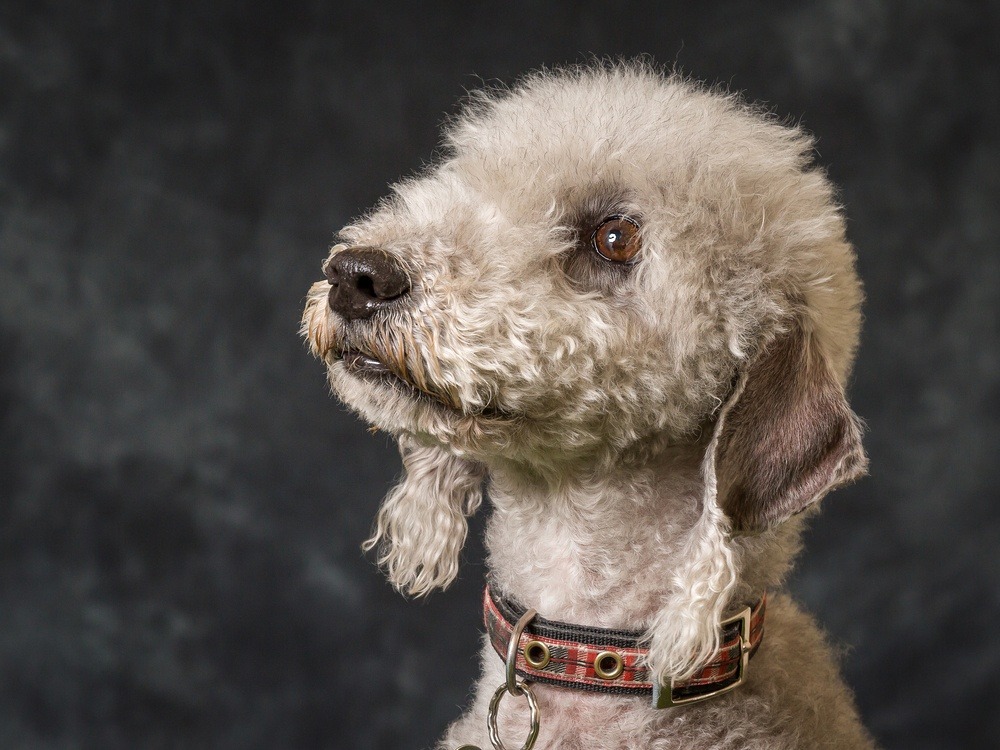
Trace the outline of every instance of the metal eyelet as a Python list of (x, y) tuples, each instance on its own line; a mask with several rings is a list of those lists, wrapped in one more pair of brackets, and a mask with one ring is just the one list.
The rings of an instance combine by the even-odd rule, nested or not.
[(531, 667), (535, 669), (542, 669), (549, 663), (551, 656), (549, 648), (545, 643), (537, 640), (527, 641), (523, 648), (523, 653), (526, 663)]
[(599, 677), (606, 680), (612, 680), (618, 678), (622, 673), (624, 669), (624, 663), (622, 657), (617, 653), (609, 651), (603, 651), (596, 656), (593, 663), (595, 674)]

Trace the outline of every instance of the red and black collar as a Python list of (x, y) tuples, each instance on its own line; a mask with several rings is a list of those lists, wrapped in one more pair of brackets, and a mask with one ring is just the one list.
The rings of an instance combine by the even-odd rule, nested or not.
[[(731, 690), (746, 679), (747, 665), (762, 641), (766, 596), (721, 623), (721, 646), (712, 661), (690, 679), (662, 688), (652, 682), (645, 660), (649, 649), (640, 645), (643, 632), (582, 626), (552, 621), (536, 616), (526, 625), (519, 641), (515, 664), (516, 672), (527, 681), (618, 695), (652, 696), (654, 706), (660, 708), (697, 702)], [(526, 610), (510, 600), (495, 594), (487, 584), (484, 594), (484, 619), (490, 642), (501, 658), (505, 660), (512, 631)]]

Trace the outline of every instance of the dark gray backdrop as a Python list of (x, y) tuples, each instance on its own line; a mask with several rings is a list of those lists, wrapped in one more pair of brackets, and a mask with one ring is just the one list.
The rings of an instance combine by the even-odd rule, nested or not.
[(953, 1), (653, 2), (611, 8), (595, 3), (462, 3), (447, 12), (421, 3), (41, 2), (4, 0), (0, 19), (0, 748), (423, 748), (463, 706), (476, 669), (482, 548), (474, 537), (461, 580), (450, 592), (416, 604), (396, 596), (359, 549), (381, 497), (400, 467), (394, 449), (335, 404), (296, 333), (301, 304), (335, 230), (432, 155), (443, 116), (479, 78), (507, 80), (542, 64), (640, 53), (747, 93), (819, 134), (819, 159), (841, 188), (870, 301), (851, 400), (868, 422), (872, 477), (827, 499), (791, 586), (845, 650), (844, 667), (867, 723), (885, 746), (899, 748), (995, 747), (1000, 727), (1000, 506), (998, 502), (1000, 138), (997, 6)]

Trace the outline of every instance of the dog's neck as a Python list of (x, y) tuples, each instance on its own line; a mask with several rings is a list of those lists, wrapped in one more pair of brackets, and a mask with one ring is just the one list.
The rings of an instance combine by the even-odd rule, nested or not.
[[(489, 493), (494, 509), (486, 534), (491, 576), (500, 590), (547, 618), (594, 626), (629, 629), (644, 628), (662, 606), (682, 561), (686, 540), (700, 513), (703, 484), (700, 472), (702, 449), (699, 445), (666, 448), (657, 458), (639, 467), (629, 464), (596, 473), (583, 468), (548, 481), (512, 466), (491, 466)], [(761, 592), (780, 583), (797, 551), (801, 523), (795, 521), (756, 537), (736, 537), (732, 542), (739, 572), (733, 605), (758, 598)]]

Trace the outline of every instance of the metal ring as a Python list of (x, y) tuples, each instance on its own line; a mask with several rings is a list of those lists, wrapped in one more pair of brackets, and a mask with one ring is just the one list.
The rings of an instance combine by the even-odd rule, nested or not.
[[(596, 656), (593, 663), (595, 674), (599, 677), (606, 680), (614, 680), (622, 674), (624, 667), (624, 663), (620, 654), (610, 651), (603, 651)], [(608, 661), (609, 659), (613, 665), (609, 668), (604, 666), (603, 662)]]
[[(536, 699), (528, 685), (522, 682), (516, 685), (519, 692), (511, 694), (518, 695), (522, 694), (527, 698), (530, 712), (530, 727), (528, 735), (520, 750), (530, 750), (534, 745), (538, 735), (540, 726), (540, 714)], [(490, 702), (488, 712), (488, 727), (489, 737), (494, 750), (507, 750), (500, 737), (497, 722), (498, 711), (499, 705), (505, 693), (510, 692), (505, 682), (496, 691)]]
[(517, 679), (515, 668), (519, 641), (525, 627), (536, 615), (536, 610), (530, 608), (522, 615), (513, 628), (508, 645), (505, 666), (506, 681), (504, 687), (513, 695), (521, 695), (521, 689)]
[(548, 645), (543, 642), (536, 640), (531, 640), (526, 643), (522, 651), (526, 662), (529, 666), (535, 669), (543, 669), (550, 662), (551, 654)]

